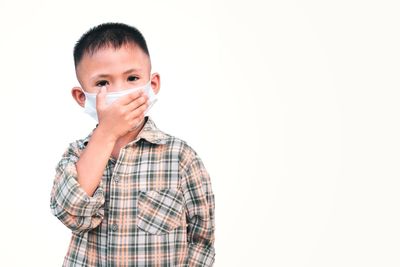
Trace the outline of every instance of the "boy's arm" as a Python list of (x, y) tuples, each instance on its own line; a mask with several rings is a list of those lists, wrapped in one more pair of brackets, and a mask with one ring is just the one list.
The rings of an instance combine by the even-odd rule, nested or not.
[(189, 245), (189, 249), (185, 265), (186, 267), (209, 266), (213, 265), (215, 255), (214, 242), (215, 219), (214, 215), (215, 207), (214, 195), (212, 191), (210, 177), (201, 160), (197, 154), (185, 168), (182, 175), (182, 188), (185, 201), (188, 224), (187, 233)]
[(94, 131), (86, 147), (81, 154), (79, 159), (76, 165), (77, 175), (78, 173), (77, 180), (82, 188), (89, 196), (93, 196), (93, 194), (100, 182), (105, 168), (109, 159), (115, 144), (116, 139), (107, 134), (102, 128), (101, 123)]

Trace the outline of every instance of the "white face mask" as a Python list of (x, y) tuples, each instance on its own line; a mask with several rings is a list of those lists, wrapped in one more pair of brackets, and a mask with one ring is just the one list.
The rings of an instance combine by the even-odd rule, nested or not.
[[(106, 98), (106, 104), (110, 105), (112, 103), (121, 97), (141, 89), (143, 89), (144, 93), (148, 96), (148, 103), (149, 105), (145, 112), (145, 116), (147, 113), (153, 105), (157, 100), (157, 98), (153, 91), (152, 87), (151, 86), (151, 81), (150, 81), (143, 86), (133, 88), (120, 91), (107, 93)], [(89, 93), (82, 90), (86, 97), (84, 111), (86, 113), (89, 115), (98, 122), (98, 119), (96, 107), (96, 99), (97, 93)]]

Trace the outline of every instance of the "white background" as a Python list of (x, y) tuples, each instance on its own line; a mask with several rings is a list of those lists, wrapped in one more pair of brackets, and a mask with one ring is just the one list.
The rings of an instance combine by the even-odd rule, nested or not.
[(332, 1), (305, 0), (261, 1), (99, 1), (0, 1), (0, 20), (1, 122), (0, 266), (60, 266), (68, 246), (70, 231), (50, 213), (50, 193), (56, 165), (68, 143), (85, 136), (95, 125), (72, 99), (69, 89), (78, 84), (74, 74), (72, 50), (77, 39), (89, 28), (103, 22), (123, 22), (138, 27), (147, 39), (155, 71), (161, 74), (162, 84), (158, 102), (150, 113), (159, 128), (188, 142), (200, 155), (211, 176), (216, 199), (216, 267), (247, 266), (300, 267), (341, 266), (400, 266), (399, 164), (400, 160), (399, 94), (400, 52), (400, 7), (397, 1), (340, 0)]

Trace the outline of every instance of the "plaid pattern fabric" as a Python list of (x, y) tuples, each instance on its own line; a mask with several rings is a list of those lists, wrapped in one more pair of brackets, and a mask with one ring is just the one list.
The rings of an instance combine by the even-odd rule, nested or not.
[(102, 179), (93, 196), (87, 195), (77, 182), (76, 162), (89, 140), (93, 132), (86, 137), (70, 144), (56, 167), (56, 173), (50, 197), (50, 207), (53, 214), (73, 232), (63, 266), (183, 266), (212, 266), (215, 258), (214, 241), (214, 216), (215, 204), (209, 176), (198, 154), (184, 141), (160, 131), (150, 117), (146, 116), (146, 123), (136, 139), (122, 148), (118, 160), (110, 159), (104, 171)]

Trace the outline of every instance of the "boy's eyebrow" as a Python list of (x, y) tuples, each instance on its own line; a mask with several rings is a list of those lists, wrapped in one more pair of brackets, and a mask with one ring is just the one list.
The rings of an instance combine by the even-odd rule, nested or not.
[(131, 69), (130, 69), (124, 72), (123, 74), (127, 74), (133, 72), (140, 71), (143, 69), (139, 68), (133, 68)]
[[(95, 75), (90, 79), (106, 78), (112, 75), (108, 74), (97, 74)], [(133, 68), (128, 70), (124, 72), (123, 73), (123, 74), (127, 74), (133, 72), (141, 71), (141, 69), (139, 68)]]

